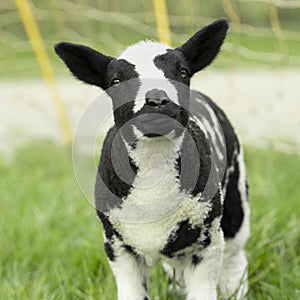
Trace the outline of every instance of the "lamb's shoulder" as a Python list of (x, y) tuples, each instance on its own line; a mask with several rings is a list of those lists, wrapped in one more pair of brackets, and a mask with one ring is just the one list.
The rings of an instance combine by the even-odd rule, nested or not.
[(126, 198), (132, 188), (132, 184), (136, 175), (137, 168), (128, 157), (128, 153), (124, 142), (115, 124), (108, 132), (104, 140), (97, 172), (96, 176), (95, 191), (95, 203), (97, 211), (106, 213), (111, 209), (122, 204), (122, 199)]

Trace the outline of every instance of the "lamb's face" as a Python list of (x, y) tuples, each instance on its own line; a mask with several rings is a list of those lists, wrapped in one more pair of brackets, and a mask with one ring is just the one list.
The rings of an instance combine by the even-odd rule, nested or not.
[(190, 80), (188, 63), (182, 53), (177, 50), (171, 49), (164, 44), (152, 42), (141, 42), (128, 48), (117, 58), (110, 61), (107, 66), (106, 81), (107, 86), (106, 91), (112, 99), (114, 107), (114, 114), (116, 125), (120, 128), (124, 126), (133, 128), (135, 135), (145, 135), (151, 137), (169, 134), (174, 137), (179, 135), (187, 124), (188, 117), (187, 110), (189, 95), (189, 88)]
[(115, 123), (119, 130), (123, 130), (134, 138), (141, 135), (152, 137), (159, 135), (169, 135), (170, 138), (178, 136), (185, 128), (188, 118), (188, 105), (190, 77), (211, 63), (218, 53), (225, 37), (228, 27), (228, 21), (220, 19), (203, 28), (194, 34), (186, 43), (175, 49), (171, 49), (166, 45), (153, 42), (141, 42), (129, 47), (116, 58), (109, 57), (89, 47), (63, 42), (55, 46), (56, 53), (61, 57), (74, 75), (84, 82), (98, 86), (105, 90), (113, 100)]

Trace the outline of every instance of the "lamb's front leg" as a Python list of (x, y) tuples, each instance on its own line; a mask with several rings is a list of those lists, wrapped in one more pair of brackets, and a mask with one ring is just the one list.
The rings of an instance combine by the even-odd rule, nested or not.
[(148, 300), (147, 287), (147, 269), (145, 264), (141, 258), (133, 252), (131, 248), (127, 246), (123, 245), (114, 245), (108, 242), (105, 242), (105, 246), (106, 252), (112, 252), (113, 250), (113, 255), (108, 255), (110, 265), (116, 279), (117, 286), (118, 290), (118, 300)]
[(220, 231), (220, 234), (211, 239), (211, 243), (206, 249), (202, 250), (199, 254), (195, 254), (192, 259), (187, 265), (184, 270), (184, 276), (187, 294), (187, 300), (217, 300), (217, 288), (220, 272), (222, 265), (222, 259), (224, 248), (224, 244), (223, 235)]

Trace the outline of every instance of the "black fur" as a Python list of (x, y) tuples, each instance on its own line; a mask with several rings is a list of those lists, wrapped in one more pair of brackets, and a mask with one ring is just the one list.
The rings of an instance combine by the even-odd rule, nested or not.
[(102, 74), (106, 72), (108, 64), (113, 58), (102, 54), (91, 48), (86, 46), (66, 42), (62, 42), (55, 45), (55, 51), (65, 63), (70, 70), (78, 79), (90, 84), (105, 88), (105, 79)]
[[(182, 52), (169, 49), (171, 50), (167, 50), (167, 53), (158, 56), (154, 58), (154, 63), (158, 69), (162, 70), (164, 73), (165, 77), (175, 81), (189, 86), (190, 82), (190, 67), (185, 58)], [(188, 72), (188, 76), (182, 77), (181, 74), (181, 70), (185, 68)]]
[(221, 216), (222, 212), (221, 193), (221, 192), (219, 189), (209, 203), (211, 203), (211, 208), (210, 212), (206, 218), (204, 220), (204, 225), (206, 226), (210, 226), (214, 219), (220, 216)]
[[(239, 168), (236, 156), (240, 151), (240, 147), (239, 142), (232, 126), (225, 114), (210, 98), (202, 94), (201, 93), (201, 97), (204, 97), (208, 104), (214, 111), (222, 128), (224, 134), (226, 146), (227, 164), (226, 168), (234, 167), (234, 171), (229, 176), (227, 185), (225, 186), (225, 190), (222, 219), (221, 222), (221, 226), (224, 233), (225, 238), (233, 238), (237, 232), (238, 232), (243, 221), (244, 215), (242, 206), (241, 199), (238, 189), (239, 172)], [(224, 188), (226, 178), (226, 171), (222, 179), (222, 185)], [(246, 181), (246, 190), (248, 186)]]
[(207, 26), (203, 28), (192, 36), (186, 43), (176, 49), (183, 53), (184, 56), (189, 64), (190, 76), (197, 72), (209, 65), (217, 55), (226, 36), (228, 28), (228, 21), (224, 19), (220, 19)]
[[(114, 58), (108, 65), (107, 69), (107, 73), (104, 75), (106, 83), (106, 93), (110, 96), (113, 101), (114, 120), (117, 127), (119, 129), (131, 119), (134, 117), (133, 108), (135, 99), (140, 86), (140, 82), (138, 78), (138, 74), (135, 69), (135, 66), (123, 59), (118, 60)], [(113, 83), (117, 78), (121, 83), (115, 86)], [(127, 124), (127, 128), (124, 128), (123, 131), (130, 129)]]
[(193, 255), (192, 258), (192, 264), (195, 266), (199, 264), (202, 260), (203, 258), (201, 256), (197, 255)]
[[(221, 216), (222, 212), (221, 197), (221, 192), (217, 190), (217, 192), (211, 201), (211, 208), (207, 216), (204, 220), (203, 224), (196, 226), (192, 228), (190, 223), (188, 219), (181, 222), (177, 225), (178, 228), (172, 232), (168, 239), (167, 243), (164, 247), (161, 253), (169, 257), (173, 257), (175, 253), (197, 243), (199, 246), (199, 250), (205, 248), (209, 246), (211, 242), (211, 238), (209, 232), (209, 230), (214, 219)], [(200, 237), (202, 237), (201, 241), (198, 243)]]
[(196, 243), (199, 237), (201, 232), (201, 228), (198, 226), (192, 228), (191, 224), (190, 224), (188, 219), (181, 222), (177, 225), (177, 230), (169, 237), (168, 242), (161, 251), (162, 254), (169, 257), (173, 257), (174, 253), (178, 251), (186, 248)]
[(141, 259), (139, 255), (136, 253), (132, 247), (132, 246), (126, 244), (122, 246), (124, 247), (122, 248), (126, 249), (126, 251), (132, 255), (138, 260), (139, 260)]
[(234, 152), (238, 153), (240, 152), (240, 148), (238, 139), (235, 133), (235, 131), (223, 110), (214, 102), (207, 96), (202, 93), (198, 92), (197, 93), (202, 97), (203, 97), (208, 104), (213, 110), (220, 124), (224, 134), (226, 146), (227, 168), (228, 166), (229, 168), (233, 161)]
[(202, 249), (206, 248), (207, 247), (211, 244), (211, 237), (209, 232), (208, 230), (206, 231), (204, 236), (205, 236), (204, 240), (202, 241), (201, 242)]
[(244, 215), (243, 209), (242, 207), (240, 195), (237, 187), (239, 178), (239, 167), (235, 158), (234, 165), (234, 171), (230, 175), (228, 179), (228, 183), (226, 187), (226, 195), (223, 208), (223, 214), (221, 224), (224, 234), (225, 238), (233, 238), (238, 231), (243, 221)]
[(104, 245), (105, 251), (110, 261), (114, 261), (115, 259), (114, 249), (113, 248), (109, 242), (105, 242)]
[[(104, 77), (106, 78), (106, 87), (110, 87), (114, 85), (114, 80), (117, 79), (121, 82), (125, 82), (129, 80), (138, 78), (138, 74), (135, 69), (135, 66), (127, 61), (123, 59), (112, 59), (109, 63), (107, 69), (107, 71)], [(126, 96), (129, 91), (131, 92), (131, 90), (127, 90)], [(115, 97), (111, 98), (114, 99)]]
[[(95, 193), (96, 205), (97, 211), (105, 212), (114, 207), (121, 205), (121, 198), (126, 197), (132, 187), (131, 183), (132, 183), (136, 175), (137, 168), (129, 158), (127, 150), (116, 126), (110, 129), (105, 139), (102, 150), (97, 176), (96, 175)], [(113, 155), (114, 160), (111, 159)]]
[(197, 195), (204, 190), (209, 174), (211, 166), (211, 159), (209, 145), (203, 133), (197, 125), (191, 120), (188, 125), (188, 134), (185, 134), (181, 148), (179, 157), (177, 161), (176, 167), (179, 173), (180, 184), (180, 188), (193, 196)]
[(113, 241), (114, 238), (117, 238), (122, 241), (122, 237), (114, 228), (106, 215), (104, 214), (99, 210), (97, 210), (97, 214), (102, 223), (104, 230), (106, 238), (110, 241)]

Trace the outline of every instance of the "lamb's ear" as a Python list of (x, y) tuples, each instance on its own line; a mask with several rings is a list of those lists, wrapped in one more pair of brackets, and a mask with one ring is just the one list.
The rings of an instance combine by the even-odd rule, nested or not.
[(89, 47), (81, 45), (66, 42), (62, 42), (54, 45), (55, 51), (59, 57), (63, 60), (72, 73), (79, 79), (87, 83), (98, 86), (105, 89), (105, 76), (108, 62), (114, 58), (104, 55)]
[(209, 25), (203, 28), (196, 33), (185, 43), (181, 46), (175, 49), (181, 51), (188, 62), (190, 66), (190, 70), (192, 73), (192, 75), (197, 72), (209, 65), (217, 55), (225, 38), (228, 27), (228, 21), (225, 19), (220, 19), (215, 21)]

